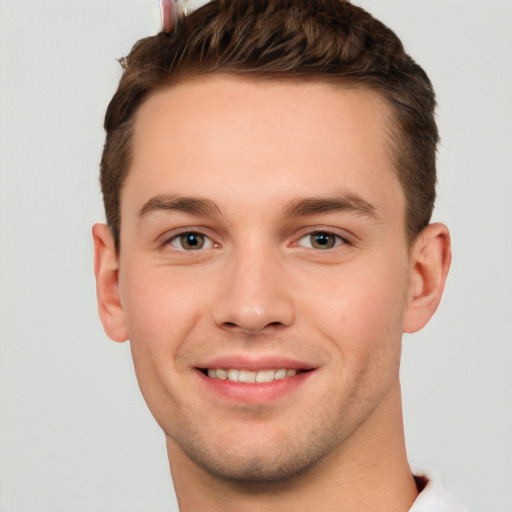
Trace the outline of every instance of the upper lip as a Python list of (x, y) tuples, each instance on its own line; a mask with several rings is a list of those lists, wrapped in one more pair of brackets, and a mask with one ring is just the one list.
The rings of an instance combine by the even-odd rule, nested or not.
[(315, 366), (309, 363), (292, 358), (283, 356), (266, 356), (232, 355), (220, 355), (208, 359), (199, 363), (195, 368), (208, 369), (230, 368), (243, 370), (254, 371), (275, 369), (314, 370)]

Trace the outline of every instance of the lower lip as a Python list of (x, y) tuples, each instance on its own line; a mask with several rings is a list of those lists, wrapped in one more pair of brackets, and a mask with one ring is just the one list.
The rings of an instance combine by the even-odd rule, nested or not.
[(235, 402), (257, 404), (275, 401), (297, 390), (306, 380), (310, 378), (314, 371), (309, 371), (298, 374), (292, 377), (288, 377), (265, 383), (245, 383), (223, 379), (210, 378), (201, 371), (196, 369), (195, 372), (208, 391), (220, 397), (231, 400)]

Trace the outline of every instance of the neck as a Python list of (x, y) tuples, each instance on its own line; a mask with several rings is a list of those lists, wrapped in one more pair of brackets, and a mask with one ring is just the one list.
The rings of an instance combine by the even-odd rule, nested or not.
[(327, 456), (315, 466), (289, 480), (278, 482), (245, 484), (218, 479), (197, 467), (171, 439), (167, 439), (168, 452), (177, 498), (181, 512), (196, 512), (202, 510), (213, 512), (259, 512), (281, 510), (293, 510), (297, 512), (307, 512), (314, 510), (345, 512), (407, 512), (417, 495), (417, 490), (406, 456), (401, 407), (400, 386), (398, 381), (386, 398), (374, 412), (338, 449)]

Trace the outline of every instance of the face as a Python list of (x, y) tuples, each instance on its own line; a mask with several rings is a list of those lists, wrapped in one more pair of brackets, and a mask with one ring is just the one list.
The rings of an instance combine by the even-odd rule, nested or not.
[(386, 108), (379, 96), (368, 91), (308, 83), (255, 82), (219, 77), (190, 82), (155, 94), (145, 102), (136, 115), (133, 161), (121, 194), (121, 236), (118, 284), (122, 319), (129, 337), (139, 384), (151, 411), (166, 434), (171, 455), (192, 462), (192, 467), (226, 479), (269, 480), (289, 477), (341, 452), (363, 425), (367, 436), (378, 435), (379, 419), (394, 413), (401, 343), (402, 321), (410, 293), (410, 262), (404, 227), (405, 199), (389, 157), (386, 139)]

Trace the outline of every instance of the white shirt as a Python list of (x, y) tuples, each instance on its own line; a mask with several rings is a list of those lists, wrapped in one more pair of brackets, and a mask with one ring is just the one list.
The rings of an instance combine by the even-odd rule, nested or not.
[(426, 484), (408, 512), (469, 512), (469, 510), (456, 498), (446, 490), (438, 473), (429, 473), (425, 475), (419, 475), (414, 478), (421, 484)]

